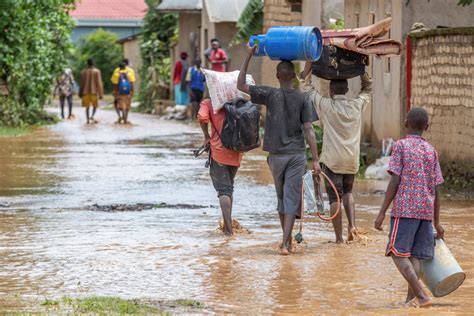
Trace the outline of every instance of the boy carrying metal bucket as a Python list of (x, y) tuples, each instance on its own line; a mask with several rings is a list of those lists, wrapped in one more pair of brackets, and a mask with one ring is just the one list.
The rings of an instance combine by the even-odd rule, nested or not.
[(409, 285), (406, 302), (417, 307), (429, 307), (432, 303), (423, 288), (420, 279), (420, 260), (432, 259), (434, 254), (435, 238), (433, 234), (432, 220), (436, 231), (436, 238), (443, 238), (444, 230), (440, 224), (440, 200), (438, 186), (444, 181), (441, 172), (436, 150), (421, 136), (428, 127), (428, 113), (423, 108), (414, 108), (408, 113), (406, 122), (407, 136), (396, 143), (393, 150), (388, 171), (392, 176), (386, 192), (384, 201), (374, 225), (377, 230), (383, 230), (382, 225), (388, 208), (392, 201), (391, 224), (388, 244), (386, 250), (386, 256), (391, 256), (396, 266)]

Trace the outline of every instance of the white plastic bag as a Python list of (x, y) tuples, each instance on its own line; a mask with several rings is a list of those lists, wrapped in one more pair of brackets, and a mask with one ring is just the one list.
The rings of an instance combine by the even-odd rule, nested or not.
[[(206, 82), (211, 100), (214, 113), (216, 113), (223, 107), (224, 103), (232, 100), (238, 97), (249, 98), (249, 96), (244, 93), (240, 92), (237, 88), (237, 79), (240, 71), (224, 72), (219, 72), (203, 69), (206, 78)], [(255, 83), (252, 76), (247, 73), (246, 83), (250, 85), (254, 85)]]

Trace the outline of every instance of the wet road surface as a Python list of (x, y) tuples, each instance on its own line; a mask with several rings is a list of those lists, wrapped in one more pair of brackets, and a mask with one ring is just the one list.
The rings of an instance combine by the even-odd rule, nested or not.
[[(331, 225), (309, 217), (304, 226), (305, 243), (292, 256), (282, 257), (276, 254), (281, 233), (275, 210), (276, 200), (264, 154), (260, 152), (247, 154), (236, 180), (234, 215), (251, 234), (226, 238), (216, 230), (220, 216), (216, 197), (202, 159), (193, 158), (190, 151), (199, 145), (201, 140), (199, 128), (195, 125), (160, 120), (156, 117), (132, 113), (133, 126), (114, 125), (114, 112), (100, 111), (97, 117), (99, 124), (85, 126), (82, 117), (39, 130), (30, 135), (13, 138), (0, 138), (0, 279), (0, 311), (19, 310), (44, 299), (106, 295), (128, 298), (159, 300), (190, 298), (205, 302), (210, 311), (247, 314), (266, 313), (298, 313), (302, 314), (337, 313), (382, 313), (399, 314), (424, 312), (404, 308), (403, 303), (406, 286), (389, 258), (383, 256), (387, 233), (374, 232), (371, 226), (383, 196), (371, 192), (385, 189), (385, 183), (362, 181), (357, 182), (356, 195), (358, 226), (367, 231), (368, 242), (338, 246), (332, 243), (333, 235)], [(442, 202), (442, 217), (446, 231), (446, 242), (468, 276), (462, 287), (450, 296), (434, 300), (435, 307), (429, 311), (447, 314), (470, 314), (474, 308), (474, 283), (471, 276), (474, 272), (474, 212), (471, 202)], [(138, 203), (163, 204), (143, 211), (102, 212), (94, 210), (93, 204), (101, 206), (124, 204), (133, 206)]]

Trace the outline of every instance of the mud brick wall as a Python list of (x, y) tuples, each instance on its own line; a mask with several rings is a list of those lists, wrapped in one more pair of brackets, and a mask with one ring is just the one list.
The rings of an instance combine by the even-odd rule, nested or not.
[(470, 34), (436, 34), (430, 33), (425, 37), (413, 38), (412, 62), (411, 105), (425, 107), (430, 115), (430, 127), (425, 136), (437, 149), (443, 161), (459, 161), (473, 163), (474, 159), (474, 32)]
[[(266, 33), (271, 26), (296, 26), (301, 25), (302, 19), (302, 13), (293, 11), (291, 1), (283, 0), (264, 0), (264, 33)], [(278, 62), (270, 60), (270, 59), (266, 57), (262, 59), (261, 84), (272, 86), (278, 86), (279, 84), (276, 75), (276, 66)]]

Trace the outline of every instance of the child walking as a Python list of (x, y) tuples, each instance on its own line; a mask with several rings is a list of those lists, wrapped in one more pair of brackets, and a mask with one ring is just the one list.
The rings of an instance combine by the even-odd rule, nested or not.
[(396, 143), (393, 151), (388, 170), (391, 175), (391, 180), (386, 191), (385, 198), (375, 223), (375, 228), (381, 231), (387, 209), (393, 200), (393, 207), (391, 213), (391, 224), (388, 243), (385, 256), (391, 256), (397, 268), (408, 283), (408, 290), (406, 302), (415, 307), (429, 307), (432, 303), (423, 288), (420, 278), (420, 260), (432, 259), (434, 254), (435, 236), (433, 235), (432, 220), (436, 231), (436, 238), (443, 238), (444, 230), (440, 224), (440, 201), (438, 187), (443, 181), (437, 154), (434, 148), (421, 136), (428, 127), (428, 113), (423, 108), (414, 108), (408, 113), (406, 122), (407, 136)]

